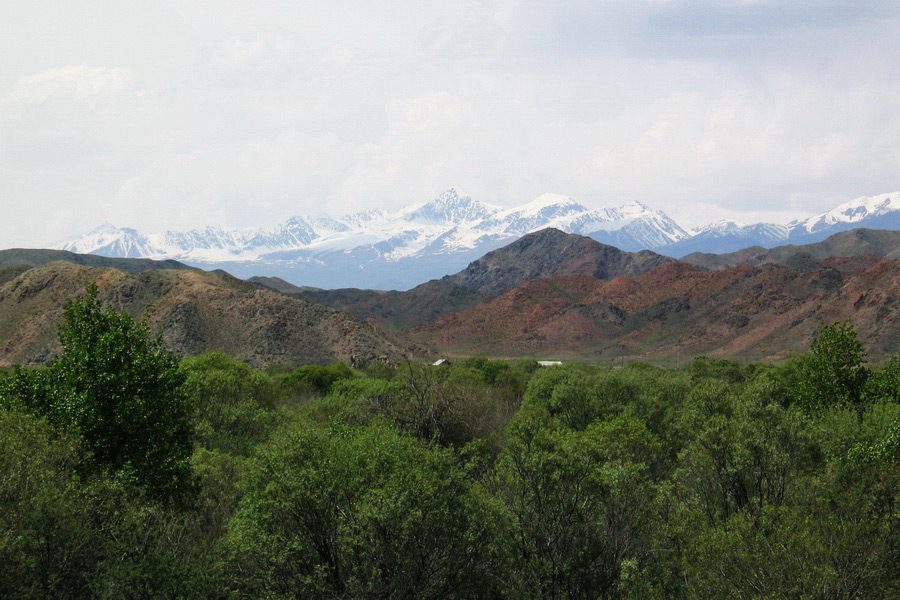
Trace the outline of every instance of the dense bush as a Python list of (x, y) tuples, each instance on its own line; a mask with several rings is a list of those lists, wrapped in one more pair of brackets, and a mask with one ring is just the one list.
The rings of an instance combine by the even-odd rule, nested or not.
[(572, 365), (548, 367), (476, 357), (435, 368), (411, 364), (354, 370), (340, 363), (260, 372), (217, 351), (178, 362), (149, 335), (145, 324), (99, 307), (93, 291), (67, 308), (62, 355), (46, 369), (20, 369), (0, 380), (0, 597), (7, 598), (780, 598), (900, 598), (900, 513), (900, 356), (881, 366), (868, 365), (852, 327), (843, 323), (821, 329), (810, 352), (777, 365), (757, 365), (701, 356), (681, 371), (636, 364), (623, 369)]
[(240, 455), (249, 454), (254, 446), (265, 439), (276, 423), (277, 384), (271, 377), (241, 362), (233, 360), (221, 352), (212, 352), (182, 361), (182, 368), (186, 375), (183, 390), (195, 410), (194, 419), (196, 441), (204, 447)]
[(242, 482), (246, 491), (224, 541), (236, 588), (249, 597), (289, 598), (306, 597), (436, 598), (489, 595), (497, 519), (495, 506), (479, 487), (468, 480), (450, 452), (423, 443), (387, 425), (319, 427), (300, 420), (289, 424), (261, 448)]

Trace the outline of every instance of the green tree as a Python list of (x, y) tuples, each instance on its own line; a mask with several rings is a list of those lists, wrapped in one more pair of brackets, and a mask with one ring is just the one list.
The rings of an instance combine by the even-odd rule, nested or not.
[(802, 406), (809, 411), (816, 411), (839, 405), (861, 406), (869, 373), (865, 365), (866, 352), (850, 321), (821, 327), (812, 344), (811, 351), (801, 363), (801, 377), (797, 391), (797, 398)]
[(281, 384), (285, 393), (301, 394), (305, 392), (314, 392), (321, 396), (328, 395), (335, 383), (342, 380), (349, 379), (358, 376), (351, 368), (342, 362), (338, 361), (325, 366), (317, 365), (308, 365), (297, 368), (289, 375), (283, 378)]
[(900, 402), (900, 353), (896, 353), (888, 363), (872, 373), (868, 381), (866, 392), (866, 398), (875, 401), (888, 401), (896, 403)]
[(695, 356), (687, 368), (687, 371), (695, 382), (712, 378), (721, 379), (730, 383), (742, 383), (745, 379), (745, 375), (742, 370), (740, 365), (737, 361), (721, 358), (712, 357), (704, 355)]
[(246, 597), (289, 598), (450, 598), (487, 596), (491, 586), (488, 576), (494, 568), (490, 551), (497, 518), (487, 495), (467, 481), (452, 452), (422, 442), (387, 425), (320, 427), (300, 420), (285, 428), (260, 447), (244, 483), (246, 493), (230, 526), (226, 541), (229, 557), (228, 566), (236, 586)]
[(97, 549), (100, 539), (91, 524), (91, 496), (79, 482), (76, 474), (83, 465), (84, 453), (77, 436), (57, 433), (42, 419), (21, 412), (0, 409), (0, 598), (79, 598), (88, 596), (93, 567), (100, 558)]
[(747, 389), (740, 395), (729, 394), (729, 389), (723, 381), (711, 380), (693, 390), (684, 407), (680, 425), (687, 440), (686, 445), (679, 457), (680, 464), (675, 474), (675, 480), (688, 505), (699, 511), (710, 525), (726, 521), (731, 515), (744, 510), (757, 512), (767, 505), (781, 506), (790, 500), (790, 495), (806, 471), (812, 467), (815, 453), (812, 442), (794, 411), (787, 410), (767, 398), (765, 387)]
[(627, 417), (595, 422), (584, 431), (554, 428), (546, 415), (532, 414), (517, 419), (510, 426), (510, 443), (499, 458), (496, 486), (512, 517), (513, 529), (510, 546), (514, 562), (504, 575), (508, 597), (553, 599), (614, 598), (623, 566), (627, 562), (638, 571), (648, 557), (650, 532), (655, 515), (656, 490), (649, 479), (645, 460), (654, 461), (661, 454), (659, 444), (641, 423)]
[(81, 435), (96, 461), (110, 469), (122, 480), (132, 482), (154, 498), (165, 500), (180, 498), (191, 488), (190, 459), (192, 448), (191, 408), (181, 387), (185, 377), (175, 356), (164, 347), (161, 336), (151, 337), (147, 321), (135, 321), (129, 314), (101, 308), (96, 285), (88, 284), (86, 294), (67, 304), (59, 331), (62, 353), (43, 371), (19, 371), (4, 385), (3, 394), (7, 401), (47, 417), (50, 422), (60, 427), (72, 427)]
[(183, 360), (182, 367), (187, 376), (183, 388), (194, 410), (195, 431), (197, 442), (206, 448), (238, 455), (248, 455), (254, 446), (265, 439), (275, 426), (278, 414), (275, 410), (276, 384), (267, 374), (244, 363), (230, 358), (224, 352), (216, 351)]

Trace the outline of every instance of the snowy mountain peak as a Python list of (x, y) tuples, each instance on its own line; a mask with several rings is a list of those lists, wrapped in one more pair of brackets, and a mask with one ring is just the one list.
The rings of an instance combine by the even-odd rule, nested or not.
[(107, 222), (81, 237), (61, 244), (56, 248), (77, 253), (93, 253), (110, 256), (131, 258), (149, 256), (153, 249), (147, 238), (134, 229), (128, 228), (118, 228)]
[(546, 193), (539, 196), (530, 202), (511, 211), (523, 215), (534, 215), (555, 213), (559, 215), (574, 212), (584, 212), (589, 209), (577, 203), (575, 200), (568, 196), (550, 193)]
[(653, 209), (644, 203), (638, 200), (634, 200), (622, 206), (620, 210), (624, 211), (647, 212), (655, 212)]
[(120, 231), (120, 229), (111, 223), (107, 221), (91, 230), (88, 234), (116, 233)]
[(383, 222), (390, 218), (391, 214), (382, 209), (372, 209), (368, 210), (346, 215), (339, 220), (352, 228), (361, 228), (376, 223)]
[(475, 200), (454, 188), (450, 188), (442, 193), (432, 201), (406, 214), (403, 219), (412, 222), (421, 222), (461, 224), (481, 220), (492, 214), (496, 209)]
[(900, 229), (900, 191), (874, 196), (856, 198), (844, 203), (827, 212), (808, 218), (793, 221), (787, 225), (767, 223), (744, 224), (728, 220), (708, 224), (692, 229), (690, 237), (657, 250), (671, 256), (680, 257), (693, 252), (710, 252), (714, 253), (731, 252), (752, 246), (771, 248), (781, 244), (806, 244), (820, 241), (838, 232), (861, 227), (880, 229)]
[(882, 216), (895, 211), (900, 211), (900, 192), (891, 193), (857, 198), (844, 203), (825, 213), (812, 217), (791, 222), (788, 227), (802, 230), (808, 233), (813, 233), (836, 225), (858, 223), (864, 220)]
[(346, 224), (326, 216), (312, 217), (304, 215), (292, 217), (283, 223), (283, 227), (292, 228), (297, 227), (307, 229), (318, 234), (323, 234), (350, 230)]
[(718, 221), (700, 226), (690, 229), (690, 234), (695, 236), (700, 234), (713, 232), (722, 234), (732, 232), (749, 226), (746, 223), (727, 219), (723, 219)]
[[(491, 250), (530, 232), (549, 227), (594, 237), (627, 249), (652, 248), (678, 239), (687, 234), (667, 216), (639, 202), (620, 208), (590, 210), (570, 197), (558, 194), (544, 194), (521, 206), (506, 209), (476, 201), (456, 188), (449, 188), (427, 203), (405, 207), (395, 212), (377, 208), (336, 219), (325, 216), (295, 216), (271, 228), (232, 229), (209, 226), (182, 232), (170, 231), (145, 236), (133, 230), (116, 228), (108, 224), (62, 246), (73, 251), (111, 256), (139, 256), (180, 260), (199, 266), (224, 265), (239, 271), (257, 263), (263, 271), (272, 265), (304, 272), (344, 261), (386, 269), (389, 264), (409, 260), (447, 264), (458, 256), (462, 262), (479, 252)], [(355, 285), (349, 271), (331, 274), (328, 281), (293, 278), (296, 282), (312, 285)], [(448, 273), (453, 269), (441, 269), (429, 274), (433, 277)], [(413, 277), (412, 272), (391, 277)], [(413, 280), (405, 283), (410, 285), (421, 282)]]
[(431, 203), (445, 205), (452, 205), (460, 203), (462, 201), (466, 201), (471, 202), (471, 198), (464, 192), (455, 187), (451, 187), (444, 191), (435, 198)]

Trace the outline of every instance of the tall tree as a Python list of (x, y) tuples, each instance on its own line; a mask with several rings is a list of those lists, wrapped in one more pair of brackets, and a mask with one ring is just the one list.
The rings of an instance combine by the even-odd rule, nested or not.
[(862, 343), (858, 338), (851, 322), (847, 321), (820, 328), (812, 344), (810, 353), (801, 364), (802, 377), (797, 392), (798, 400), (805, 409), (814, 411), (838, 405), (846, 405), (859, 406), (864, 398), (864, 392), (869, 373), (865, 365), (866, 351)]
[(181, 499), (191, 486), (189, 458), (192, 450), (192, 430), (190, 406), (181, 388), (184, 378), (176, 357), (164, 347), (160, 336), (151, 337), (146, 320), (136, 322), (130, 315), (100, 306), (96, 284), (88, 284), (86, 294), (67, 304), (59, 334), (63, 352), (43, 372), (18, 371), (4, 387), (4, 395), (29, 410), (46, 416), (52, 423), (78, 431), (96, 460), (107, 467), (121, 479), (133, 483), (155, 498), (165, 500)]

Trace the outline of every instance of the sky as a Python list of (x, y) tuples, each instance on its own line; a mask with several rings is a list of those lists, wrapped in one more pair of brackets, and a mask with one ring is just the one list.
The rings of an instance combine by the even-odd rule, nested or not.
[(42, 246), (86, 232), (104, 222), (149, 233), (205, 226), (269, 227), (297, 214), (344, 214), (377, 207), (391, 209), (429, 200), (452, 185), (491, 205), (516, 206), (547, 192), (568, 195), (590, 208), (617, 206), (637, 200), (663, 211), (687, 228), (720, 219), (779, 222), (823, 212), (851, 198), (900, 191), (900, 2), (856, 0), (632, 0), (554, 1), (480, 0), (476, 2), (247, 0), (183, 1), (82, 0), (75, 2), (0, 0), (0, 248)]

